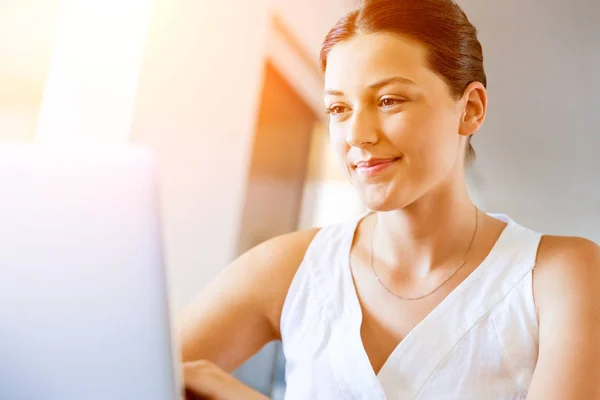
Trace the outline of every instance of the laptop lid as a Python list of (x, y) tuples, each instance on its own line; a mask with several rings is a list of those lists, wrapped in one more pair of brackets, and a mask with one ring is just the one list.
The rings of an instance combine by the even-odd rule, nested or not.
[(179, 375), (175, 367), (177, 358), (172, 343), (166, 281), (162, 252), (155, 162), (149, 151), (141, 148), (128, 148), (108, 150), (39, 148), (34, 146), (11, 145), (0, 147), (0, 400), (138, 400), (180, 399)]

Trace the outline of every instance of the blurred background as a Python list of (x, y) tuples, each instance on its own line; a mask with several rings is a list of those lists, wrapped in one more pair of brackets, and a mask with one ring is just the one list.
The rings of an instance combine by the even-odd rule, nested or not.
[[(266, 239), (290, 231), (339, 221), (365, 211), (332, 159), (328, 147), (327, 126), (321, 97), (322, 80), (317, 61), (322, 39), (333, 24), (359, 1), (325, 0), (0, 0), (0, 142), (139, 143), (152, 147), (160, 162), (163, 227), (174, 311), (180, 310), (236, 256)], [(467, 174), (474, 201), (487, 211), (505, 213), (521, 223), (543, 232), (585, 236), (600, 243), (600, 39), (600, 3), (596, 0), (458, 0), (480, 32), (488, 77), (490, 102), (487, 120), (474, 141), (478, 159)], [(278, 343), (270, 344), (234, 374), (276, 400), (284, 394), (284, 363)]]

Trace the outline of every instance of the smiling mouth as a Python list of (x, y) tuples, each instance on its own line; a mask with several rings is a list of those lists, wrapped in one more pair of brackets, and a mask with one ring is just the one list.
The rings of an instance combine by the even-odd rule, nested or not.
[(396, 163), (396, 162), (401, 160), (401, 157), (395, 157), (397, 158), (377, 159), (371, 160), (358, 162), (355, 167), (356, 171), (360, 174), (364, 176), (372, 176), (376, 175), (385, 170)]

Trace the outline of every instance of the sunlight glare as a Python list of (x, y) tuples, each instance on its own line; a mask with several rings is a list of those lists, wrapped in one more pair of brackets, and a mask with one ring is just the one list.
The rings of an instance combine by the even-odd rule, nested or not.
[(59, 18), (58, 31), (41, 107), (35, 142), (43, 144), (70, 144), (103, 145), (124, 144), (128, 140), (134, 103), (136, 96), (142, 60), (146, 42), (153, 0), (64, 0)]

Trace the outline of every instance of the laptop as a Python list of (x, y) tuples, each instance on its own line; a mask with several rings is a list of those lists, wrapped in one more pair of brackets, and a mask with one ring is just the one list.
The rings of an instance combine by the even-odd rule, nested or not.
[(177, 347), (173, 343), (165, 273), (161, 244), (156, 164), (150, 152), (144, 148), (98, 149), (65, 149), (37, 147), (33, 145), (0, 145), (0, 400), (161, 400), (182, 399)]

